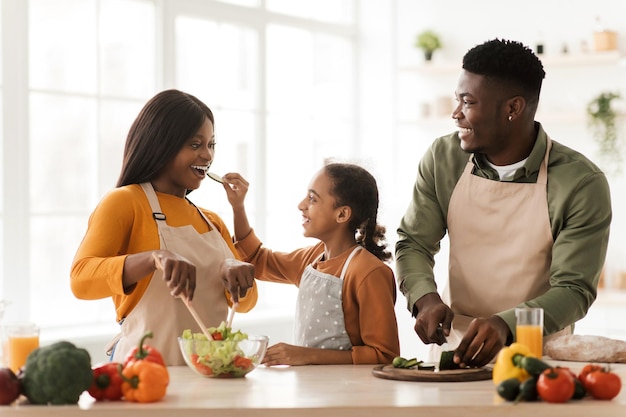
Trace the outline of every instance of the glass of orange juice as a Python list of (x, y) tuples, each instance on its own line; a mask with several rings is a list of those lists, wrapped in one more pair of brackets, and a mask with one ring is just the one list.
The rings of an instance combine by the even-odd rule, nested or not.
[(31, 352), (39, 347), (39, 328), (33, 323), (11, 323), (3, 326), (3, 358), (5, 366), (9, 367), (16, 375), (20, 368), (25, 365), (27, 357)]
[(527, 346), (535, 357), (541, 358), (543, 354), (543, 326), (544, 312), (542, 308), (516, 308), (515, 312), (516, 316), (516, 342)]

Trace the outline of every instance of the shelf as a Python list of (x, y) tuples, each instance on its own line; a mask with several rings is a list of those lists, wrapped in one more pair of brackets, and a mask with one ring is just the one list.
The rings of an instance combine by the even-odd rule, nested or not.
[[(587, 126), (587, 118), (586, 113), (579, 111), (569, 111), (563, 110), (555, 111), (549, 110), (541, 110), (537, 112), (535, 120), (543, 124), (552, 123), (578, 125)], [(454, 121), (450, 115), (440, 116), (417, 116), (412, 119), (408, 118), (404, 118), (398, 121), (402, 125), (419, 125), (431, 127), (449, 126), (451, 130), (455, 130)]]
[(609, 51), (605, 52), (599, 52), (583, 54), (565, 54), (553, 56), (547, 56), (541, 59), (545, 67), (570, 67), (593, 66), (600, 66), (604, 65), (613, 66), (624, 65), (626, 64), (625, 57), (621, 56), (618, 51)]
[[(583, 54), (571, 54), (551, 55), (539, 56), (545, 68), (570, 68), (588, 66), (621, 66), (626, 68), (626, 57), (622, 56), (618, 51), (609, 51), (605, 52), (598, 52)], [(440, 75), (458, 72), (462, 69), (461, 61), (457, 62), (440, 62), (434, 61), (432, 62), (425, 62), (421, 65), (401, 67), (399, 71), (418, 73), (429, 75)]]

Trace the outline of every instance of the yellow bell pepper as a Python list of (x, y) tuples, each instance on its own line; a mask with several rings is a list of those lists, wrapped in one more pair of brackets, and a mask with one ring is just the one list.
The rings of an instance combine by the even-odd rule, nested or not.
[(492, 379), (495, 386), (506, 379), (515, 378), (522, 382), (529, 378), (529, 374), (523, 369), (517, 366), (515, 362), (515, 355), (534, 357), (527, 346), (518, 343), (514, 343), (509, 346), (503, 347), (498, 354), (492, 372)]

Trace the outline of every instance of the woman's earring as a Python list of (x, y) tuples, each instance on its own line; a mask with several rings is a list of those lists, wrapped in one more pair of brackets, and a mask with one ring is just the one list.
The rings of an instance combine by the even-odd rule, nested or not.
[(510, 115), (509, 114), (508, 119), (509, 122), (512, 121), (512, 115)]

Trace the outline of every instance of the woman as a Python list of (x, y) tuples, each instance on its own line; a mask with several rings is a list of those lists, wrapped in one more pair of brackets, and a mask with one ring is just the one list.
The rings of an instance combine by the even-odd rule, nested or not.
[(257, 292), (254, 282), (254, 266), (238, 261), (231, 237), (223, 221), (215, 213), (196, 207), (185, 195), (198, 188), (205, 177), (215, 153), (214, 120), (211, 110), (196, 97), (177, 90), (166, 90), (153, 97), (141, 111), (131, 127), (125, 146), (123, 164), (117, 187), (105, 196), (91, 215), (86, 234), (76, 254), (71, 271), (71, 288), (76, 297), (83, 299), (98, 299), (111, 297), (115, 305), (117, 321), (121, 324), (121, 332), (110, 345), (109, 353), (112, 361), (122, 361), (147, 330), (152, 330), (155, 337), (148, 342), (160, 351), (168, 365), (183, 365), (184, 361), (177, 345), (177, 338), (185, 329), (198, 327), (180, 297), (186, 297), (192, 303), (207, 326), (217, 326), (226, 318), (228, 307), (238, 300), (238, 312), (247, 312), (256, 304)]

